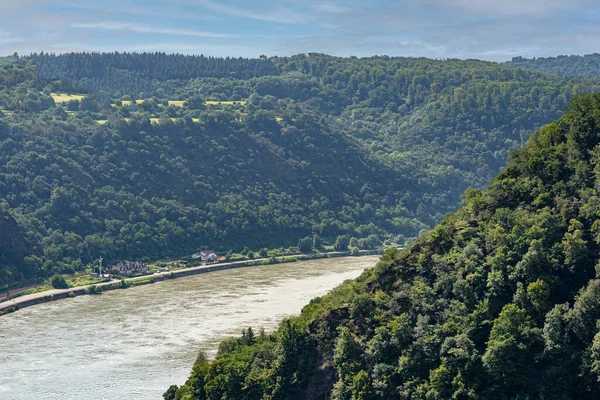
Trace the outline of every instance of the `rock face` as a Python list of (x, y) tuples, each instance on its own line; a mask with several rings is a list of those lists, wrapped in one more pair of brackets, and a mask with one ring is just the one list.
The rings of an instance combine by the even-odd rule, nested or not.
[(26, 240), (21, 228), (13, 217), (5, 210), (0, 210), (0, 286), (3, 286), (21, 278), (23, 274), (24, 258), (31, 253), (31, 249)]

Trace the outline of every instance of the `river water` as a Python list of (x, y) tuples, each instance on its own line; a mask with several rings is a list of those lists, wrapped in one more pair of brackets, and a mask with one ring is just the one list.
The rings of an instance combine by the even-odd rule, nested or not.
[(345, 280), (356, 277), (366, 268), (374, 266), (378, 256), (336, 258), (222, 271), (160, 282), (155, 284), (107, 292), (99, 296), (82, 296), (34, 306), (0, 318), (0, 400), (60, 399), (96, 400), (131, 399), (162, 399), (162, 394), (170, 384), (184, 384), (199, 350), (213, 358), (221, 338), (240, 334), (241, 328), (252, 326), (256, 333), (261, 326), (270, 332), (286, 316), (297, 314), (310, 299), (325, 293)]

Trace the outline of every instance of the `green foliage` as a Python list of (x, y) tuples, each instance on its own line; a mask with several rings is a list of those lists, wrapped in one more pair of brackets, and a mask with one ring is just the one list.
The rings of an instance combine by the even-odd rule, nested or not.
[(166, 400), (175, 400), (178, 387), (177, 385), (171, 385), (168, 389), (163, 395), (163, 399)]
[(527, 147), (513, 153), (508, 166), (485, 189), (466, 192), (461, 209), (447, 216), (433, 230), (424, 233), (405, 251), (389, 248), (376, 266), (305, 306), (300, 316), (283, 322), (274, 334), (253, 344), (242, 344), (238, 338), (225, 342), (216, 359), (207, 368), (211, 374), (192, 373), (191, 379), (203, 379), (206, 398), (407, 399), (595, 399), (600, 397), (600, 280), (595, 278), (599, 257), (597, 197), (600, 143), (600, 96), (584, 96), (575, 100), (564, 117), (534, 133)]
[(64, 289), (69, 288), (69, 286), (65, 279), (62, 275), (57, 274), (53, 276), (50, 280), (52, 287), (56, 289)]
[(303, 253), (308, 253), (312, 251), (313, 249), (313, 238), (309, 237), (304, 237), (298, 241), (298, 246), (299, 250)]
[(103, 292), (102, 286), (92, 285), (88, 287), (86, 287), (85, 292), (87, 294), (102, 294)]
[(349, 240), (348, 236), (346, 235), (341, 235), (337, 237), (334, 245), (334, 249), (337, 251), (344, 251), (348, 250)]
[(556, 57), (542, 57), (531, 59), (520, 57), (514, 57), (512, 61), (505, 63), (513, 67), (543, 72), (558, 75), (564, 77), (600, 77), (600, 54), (595, 53), (582, 56), (575, 55), (567, 56), (564, 55)]
[[(509, 150), (525, 143), (530, 131), (559, 117), (572, 94), (600, 87), (594, 79), (567, 80), (487, 62), (383, 57), (341, 58), (316, 54), (254, 59), (230, 59), (158, 54), (71, 54), (59, 55), (41, 54), (13, 59), (0, 68), (0, 109), (0, 144), (0, 203), (17, 221), (26, 246), (11, 246), (11, 252), (0, 251), (0, 286), (80, 270), (102, 255), (109, 264), (124, 259), (156, 259), (187, 255), (206, 245), (219, 251), (295, 246), (300, 238), (311, 237), (313, 250), (331, 244), (345, 251), (352, 236), (360, 249), (380, 247), (382, 241), (394, 238), (412, 238), (441, 220), (443, 215), (455, 209), (466, 187), (484, 187), (505, 163)], [(591, 239), (575, 229), (564, 237), (571, 268), (579, 268), (587, 256), (581, 245)], [(56, 104), (51, 92), (82, 94), (81, 100)], [(573, 159), (576, 180), (589, 179), (585, 164)], [(548, 178), (553, 177), (560, 163), (548, 164)], [(457, 290), (469, 296), (466, 279)], [(534, 202), (552, 202), (542, 192)], [(587, 207), (593, 215), (594, 200), (591, 196)]]

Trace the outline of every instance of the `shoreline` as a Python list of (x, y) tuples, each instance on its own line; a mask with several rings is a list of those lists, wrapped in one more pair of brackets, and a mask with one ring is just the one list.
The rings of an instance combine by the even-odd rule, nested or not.
[[(0, 316), (14, 312), (20, 309), (57, 300), (91, 294), (99, 294), (98, 292), (92, 293), (87, 292), (93, 287), (101, 288), (102, 291), (124, 289), (134, 286), (152, 284), (160, 281), (225, 270), (254, 266), (273, 265), (271, 264), (263, 264), (263, 260), (268, 262), (269, 258), (259, 258), (259, 259), (239, 261), (199, 266), (123, 279), (127, 284), (122, 286), (122, 280), (114, 280), (91, 285), (62, 289), (55, 289), (23, 296), (0, 302)], [(350, 251), (337, 252), (315, 253), (276, 257), (277, 260), (283, 260), (282, 263), (320, 259), (352, 256)], [(384, 249), (375, 250), (361, 250), (360, 255), (355, 257), (384, 254)]]

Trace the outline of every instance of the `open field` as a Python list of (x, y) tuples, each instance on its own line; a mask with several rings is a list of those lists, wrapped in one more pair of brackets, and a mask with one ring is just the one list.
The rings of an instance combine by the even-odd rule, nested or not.
[[(131, 106), (133, 104), (133, 100), (122, 100), (122, 104)], [(138, 99), (139, 100), (135, 100), (136, 105), (137, 104), (141, 104), (144, 100)]]
[(51, 93), (51, 95), (55, 102), (58, 103), (67, 102), (71, 100), (80, 100), (85, 96), (83, 95), (69, 94)]
[[(159, 123), (160, 119), (161, 118), (149, 118), (150, 122), (153, 123)], [(107, 120), (96, 120), (97, 123), (101, 125), (103, 125), (107, 123)], [(200, 119), (198, 118), (192, 118), (192, 121), (196, 123), (200, 122)], [(172, 121), (182, 120), (182, 118), (171, 118)], [(129, 122), (130, 120), (130, 118), (122, 118), (126, 121)]]
[(230, 105), (245, 104), (245, 100), (241, 101), (206, 101), (205, 103), (208, 105)]
[[(208, 105), (241, 105), (245, 104), (245, 99), (240, 101), (206, 101), (205, 103)], [(185, 100), (169, 100), (168, 103), (171, 107), (171, 105), (178, 107), (183, 107)], [(121, 100), (122, 104), (131, 106), (133, 104), (133, 100)], [(134, 102), (139, 105), (145, 101), (142, 99), (138, 99)], [(114, 103), (113, 106), (117, 106)]]

